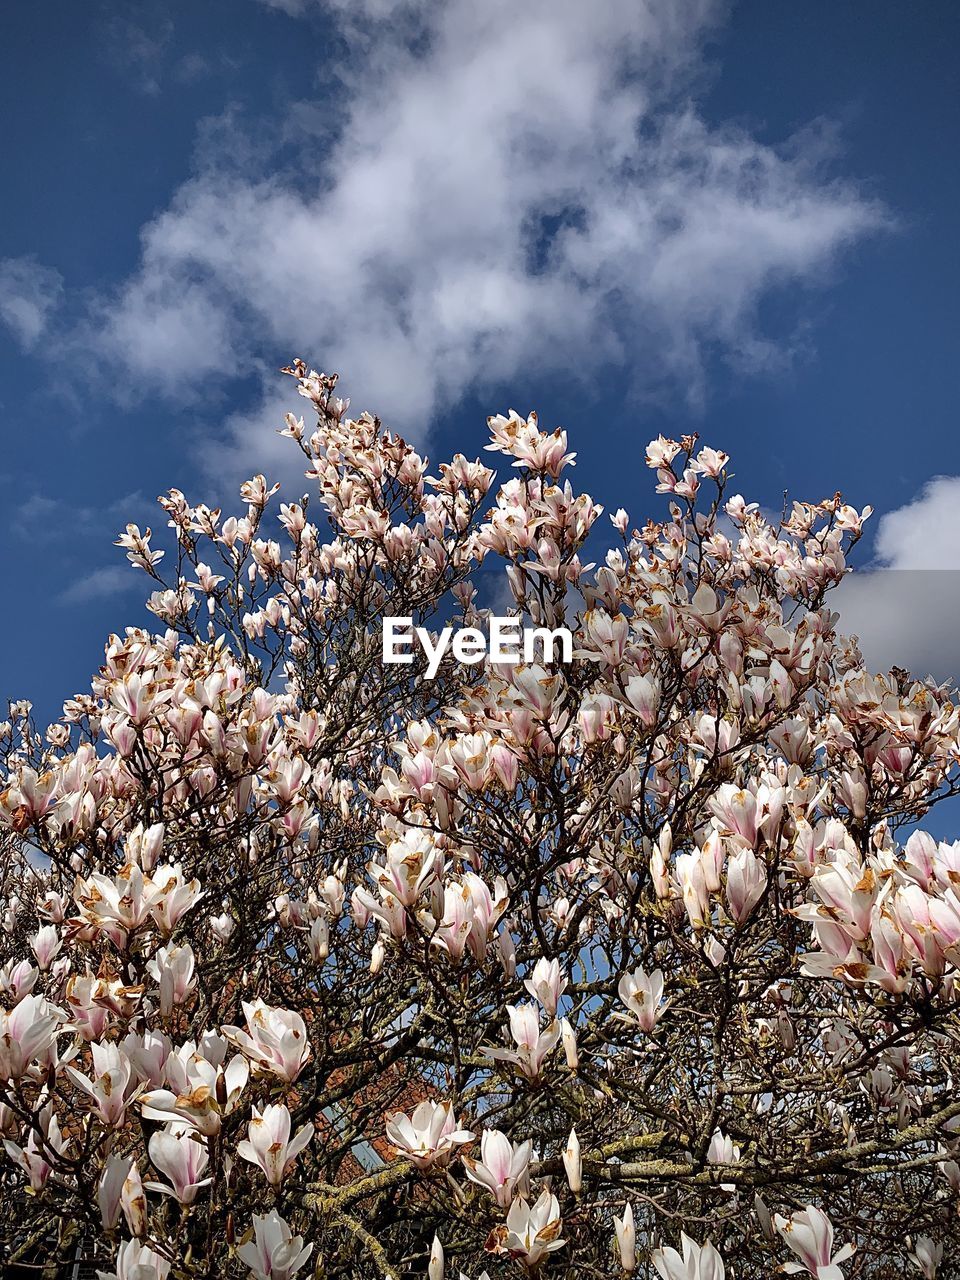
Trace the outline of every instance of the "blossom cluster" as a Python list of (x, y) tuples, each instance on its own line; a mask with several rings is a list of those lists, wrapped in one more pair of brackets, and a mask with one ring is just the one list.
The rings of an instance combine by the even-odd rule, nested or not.
[[(597, 550), (602, 506), (572, 486), (567, 436), (513, 412), (490, 419), (490, 452), (511, 467), (506, 481), (460, 455), (439, 467), (336, 396), (336, 381), (296, 361), (289, 369), (317, 424), (288, 414), (284, 433), (303, 454), (314, 497), (274, 506), (277, 488), (258, 475), (244, 484), (236, 516), (171, 492), (162, 499), (176, 567), (168, 577), (152, 531), (129, 525), (118, 543), (152, 586), (148, 606), (161, 627), (109, 636), (101, 669), (45, 731), (19, 701), (0, 730), (0, 1192), (24, 1204), (0, 1236), (8, 1257), (71, 1256), (81, 1233), (104, 1280), (342, 1275), (654, 1274), (666, 1280), (754, 1280), (781, 1270), (825, 1280), (916, 1272), (931, 1280), (960, 1240), (960, 1110), (953, 1083), (960, 1038), (960, 845), (937, 841), (918, 825), (934, 802), (960, 792), (960, 715), (952, 689), (899, 672), (870, 674), (827, 603), (868, 516), (839, 498), (793, 505), (778, 523), (729, 488), (728, 456), (691, 438), (653, 440), (646, 451), (664, 517), (635, 528), (623, 509), (610, 516), (615, 546)], [(499, 570), (518, 619), (573, 635), (572, 661), (460, 663), (445, 649), (429, 679), (423, 654), (402, 665), (382, 661), (381, 619), (481, 627), (490, 615), (474, 577)]]

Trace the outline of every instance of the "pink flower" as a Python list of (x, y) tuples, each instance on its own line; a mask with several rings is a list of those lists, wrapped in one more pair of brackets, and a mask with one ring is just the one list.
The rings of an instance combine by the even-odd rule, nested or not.
[(838, 1264), (852, 1256), (855, 1251), (855, 1246), (848, 1244), (832, 1255), (834, 1229), (827, 1215), (817, 1207), (808, 1204), (805, 1210), (796, 1212), (788, 1220), (778, 1214), (774, 1218), (774, 1225), (781, 1236), (800, 1261), (783, 1263), (784, 1272), (797, 1273), (805, 1270), (816, 1280), (843, 1280), (843, 1274)]
[(731, 833), (741, 836), (751, 846), (755, 845), (758, 832), (758, 817), (756, 797), (751, 791), (737, 788), (735, 784), (728, 783), (721, 786), (709, 802), (710, 811), (716, 816)]
[(722, 1258), (711, 1242), (699, 1245), (684, 1233), (681, 1233), (682, 1256), (674, 1249), (669, 1247), (653, 1249), (651, 1261), (663, 1280), (724, 1280), (725, 1270)]
[(481, 877), (470, 871), (465, 871), (462, 876), (462, 884), (468, 899), (471, 923), (467, 939), (467, 948), (476, 960), (481, 963), (485, 960), (488, 945), (494, 930), (508, 905), (506, 882), (500, 877), (495, 878), (492, 891)]
[(159, 949), (148, 965), (148, 971), (159, 987), (161, 1017), (169, 1017), (176, 1006), (186, 1003), (196, 989), (194, 951), (188, 943), (179, 946), (171, 944)]
[(508, 1208), (518, 1187), (526, 1184), (526, 1174), (532, 1150), (532, 1141), (528, 1140), (516, 1148), (505, 1134), (498, 1130), (485, 1130), (481, 1136), (481, 1159), (477, 1160), (465, 1155), (463, 1161), (469, 1179), (475, 1183), (486, 1188), (494, 1197), (501, 1208)]
[(707, 887), (704, 860), (699, 850), (678, 855), (675, 862), (675, 869), (681, 892), (684, 906), (693, 929), (703, 928), (709, 921), (711, 913), (709, 891)]
[(53, 1161), (56, 1156), (64, 1152), (70, 1144), (69, 1140), (63, 1140), (58, 1120), (52, 1108), (52, 1104), (48, 1104), (41, 1112), (37, 1123), (29, 1126), (26, 1142), (23, 1147), (10, 1140), (4, 1140), (4, 1147), (9, 1158), (27, 1174), (31, 1188), (36, 1192), (41, 1192), (53, 1168)]
[(532, 976), (524, 981), (525, 988), (542, 1006), (548, 1018), (552, 1019), (556, 1017), (559, 1000), (567, 986), (567, 980), (561, 971), (559, 963), (556, 959), (548, 959), (541, 957), (534, 968)]
[(730, 460), (729, 456), (724, 451), (705, 446), (698, 453), (692, 463), (692, 469), (701, 474), (711, 478), (717, 478)]
[(286, 1105), (266, 1105), (261, 1113), (254, 1105), (248, 1129), (248, 1139), (240, 1142), (237, 1147), (237, 1154), (243, 1159), (258, 1165), (262, 1169), (270, 1186), (279, 1187), (283, 1179), (291, 1170), (298, 1154), (307, 1146), (314, 1136), (313, 1127), (308, 1124), (301, 1127), (291, 1142), (291, 1115)]
[(289, 1280), (305, 1264), (313, 1249), (312, 1244), (305, 1246), (301, 1236), (294, 1237), (290, 1228), (274, 1209), (266, 1216), (253, 1215), (255, 1239), (238, 1248), (237, 1255), (251, 1271), (256, 1280)]
[(429, 912), (423, 912), (420, 918), (424, 931), (431, 935), (434, 945), (443, 948), (454, 962), (459, 962), (465, 950), (472, 923), (472, 915), (469, 892), (464, 886), (457, 883), (449, 883), (443, 889), (443, 913), (438, 922)]
[(454, 1116), (452, 1104), (448, 1102), (441, 1103), (425, 1100), (419, 1104), (409, 1116), (402, 1111), (389, 1114), (385, 1127), (386, 1137), (393, 1146), (419, 1169), (426, 1169), (432, 1166), (445, 1167), (456, 1152), (456, 1147), (471, 1142), (474, 1137), (473, 1133), (460, 1127)]
[(42, 973), (48, 971), (53, 962), (62, 949), (62, 941), (57, 930), (54, 925), (43, 925), (29, 940), (33, 952)]
[(102, 1039), (112, 1022), (109, 1007), (99, 999), (103, 989), (102, 981), (88, 971), (83, 974), (74, 974), (68, 979), (65, 995), (70, 1018), (68, 1029), (78, 1032), (88, 1042)]
[(468, 789), (479, 791), (485, 786), (491, 771), (491, 762), (489, 756), (489, 749), (492, 744), (491, 734), (486, 733), (464, 734), (457, 738), (450, 752), (450, 759)]
[(152, 872), (153, 902), (150, 909), (150, 915), (162, 932), (168, 936), (183, 917), (204, 895), (197, 879), (185, 880), (180, 863), (157, 866)]
[(151, 908), (158, 896), (158, 890), (139, 866), (128, 864), (116, 875), (111, 877), (101, 873), (94, 873), (85, 880), (77, 880), (74, 890), (74, 898), (82, 919), (104, 933), (118, 946), (124, 946), (129, 933), (139, 928), (148, 917)]
[(252, 1002), (243, 1002), (242, 1007), (246, 1018), (247, 1032), (235, 1026), (224, 1026), (223, 1031), (261, 1071), (275, 1075), (288, 1083), (296, 1082), (312, 1052), (303, 1018), (294, 1011), (272, 1007), (258, 999)]
[(515, 1199), (507, 1215), (506, 1225), (497, 1229), (487, 1246), (491, 1251), (508, 1254), (522, 1263), (524, 1267), (531, 1271), (538, 1267), (549, 1254), (563, 1247), (566, 1242), (560, 1235), (562, 1228), (558, 1200), (546, 1189), (532, 1207), (523, 1197)]
[(40, 996), (25, 995), (10, 1013), (0, 1010), (0, 1081), (16, 1081), (23, 1077), (34, 1063), (46, 1066), (55, 1052), (56, 1040), (65, 1018), (61, 1011)]
[(661, 469), (669, 465), (681, 450), (680, 443), (660, 435), (649, 443), (646, 450), (646, 465), (652, 469)]
[(117, 1255), (115, 1271), (110, 1273), (98, 1270), (97, 1274), (100, 1280), (167, 1280), (172, 1264), (151, 1248), (135, 1240), (129, 1240), (121, 1244)]
[(622, 1269), (630, 1275), (636, 1268), (636, 1232), (633, 1212), (631, 1203), (627, 1200), (622, 1218), (615, 1215), (613, 1220), (614, 1224), (615, 1236)]
[(576, 1071), (579, 1066), (579, 1052), (576, 1032), (571, 1022), (567, 1017), (560, 1018), (561, 1040), (567, 1066), (572, 1071)]
[(430, 833), (422, 830), (413, 830), (405, 833), (402, 839), (388, 845), (383, 864), (370, 863), (369, 873), (376, 881), (382, 895), (390, 895), (404, 907), (413, 906), (421, 895), (437, 877), (442, 867), (442, 854), (435, 846)]
[(106, 1231), (112, 1231), (119, 1221), (123, 1188), (133, 1162), (133, 1157), (125, 1157), (114, 1154), (107, 1158), (97, 1185), (97, 1200), (103, 1226)]
[(130, 1232), (133, 1236), (141, 1237), (147, 1233), (147, 1202), (138, 1166), (133, 1163), (123, 1183), (120, 1198), (120, 1206)]
[(94, 1076), (92, 1080), (70, 1066), (65, 1067), (66, 1074), (88, 1096), (97, 1114), (104, 1125), (113, 1128), (122, 1124), (129, 1104), (136, 1090), (131, 1088), (132, 1068), (130, 1061), (116, 1044), (108, 1042), (90, 1046)]
[(727, 866), (727, 884), (726, 891), (728, 904), (733, 918), (737, 924), (742, 924), (747, 920), (762, 897), (767, 883), (766, 869), (761, 859), (749, 848), (738, 850), (729, 858)]
[(486, 1046), (486, 1051), (493, 1059), (514, 1064), (526, 1078), (533, 1080), (538, 1079), (547, 1056), (552, 1052), (561, 1036), (561, 1025), (554, 1019), (544, 1031), (540, 1030), (538, 1010), (533, 1003), (521, 1006), (507, 1005), (511, 1033), (517, 1049), (507, 1049), (496, 1046)]
[(566, 1148), (563, 1153), (562, 1159), (570, 1190), (576, 1194), (582, 1189), (582, 1172), (581, 1147), (574, 1128), (571, 1128)]
[(649, 728), (656, 723), (661, 694), (660, 683), (656, 676), (635, 674), (625, 684), (625, 697), (630, 706), (636, 713), (642, 724)]
[(25, 959), (17, 962), (9, 959), (0, 969), (0, 992), (14, 1005), (32, 992), (40, 975), (40, 971)]
[(944, 1249), (943, 1244), (938, 1242), (927, 1236), (919, 1236), (916, 1240), (912, 1250), (908, 1255), (910, 1259), (920, 1271), (925, 1280), (935, 1280), (938, 1267), (943, 1257)]
[(589, 609), (584, 617), (583, 647), (578, 653), (585, 657), (598, 659), (613, 666), (618, 666), (623, 663), (630, 635), (629, 620), (621, 614), (612, 615), (605, 610), (599, 609)]
[(168, 1055), (164, 1064), (164, 1078), (168, 1087), (151, 1090), (141, 1097), (142, 1114), (147, 1118), (168, 1122), (177, 1119), (184, 1120), (206, 1136), (220, 1132), (223, 1116), (233, 1110), (248, 1080), (249, 1066), (241, 1055), (235, 1055), (225, 1069), (219, 1057), (215, 1062), (197, 1050), (194, 1042), (187, 1042), (181, 1049)]
[(147, 1030), (140, 1035), (130, 1031), (124, 1038), (120, 1046), (126, 1055), (138, 1080), (153, 1089), (161, 1087), (163, 1082), (165, 1065), (173, 1047), (170, 1039), (165, 1033)]
[(639, 968), (632, 973), (625, 973), (620, 977), (617, 988), (620, 999), (645, 1032), (651, 1032), (666, 1009), (666, 1005), (663, 1001), (664, 981), (662, 971), (658, 969), (648, 976), (643, 969)]
[(145, 1188), (173, 1196), (181, 1205), (190, 1205), (195, 1201), (198, 1191), (212, 1182), (212, 1177), (202, 1177), (210, 1160), (206, 1144), (193, 1127), (182, 1122), (172, 1122), (165, 1130), (153, 1133), (148, 1145), (150, 1158), (155, 1167), (169, 1179), (169, 1184), (152, 1181), (144, 1183)]

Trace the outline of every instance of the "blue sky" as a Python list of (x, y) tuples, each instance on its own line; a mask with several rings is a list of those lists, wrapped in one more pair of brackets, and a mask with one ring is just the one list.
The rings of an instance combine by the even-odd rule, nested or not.
[[(4, 199), (0, 211), (0, 416), (6, 501), (0, 519), (9, 616), (0, 636), (6, 696), (30, 696), (45, 719), (89, 679), (108, 632), (143, 621), (143, 581), (111, 544), (126, 520), (163, 526), (152, 500), (170, 486), (229, 504), (243, 476), (261, 469), (303, 491), (275, 434), (291, 396), (274, 370), (294, 354), (339, 373), (352, 400), (422, 441), (431, 457), (483, 447), (485, 415), (511, 406), (567, 428), (579, 456), (577, 483), (639, 520), (658, 509), (641, 456), (651, 435), (695, 430), (732, 454), (739, 489), (776, 509), (784, 492), (812, 499), (841, 488), (850, 501), (878, 508), (863, 563), (901, 570), (960, 570), (960, 449), (956, 442), (958, 346), (958, 7), (951, 3), (732, 3), (600, 0), (589, 9), (573, 0), (505, 4), (209, 0), (144, 4), (37, 1), (5, 9), (0, 54)], [(959, 575), (913, 573), (909, 607), (892, 605), (888, 573), (849, 600), (858, 628), (871, 628), (877, 658), (952, 670)]]

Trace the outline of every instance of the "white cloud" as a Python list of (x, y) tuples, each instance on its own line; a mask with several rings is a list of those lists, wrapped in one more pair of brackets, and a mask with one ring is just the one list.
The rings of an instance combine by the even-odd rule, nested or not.
[(57, 597), (60, 603), (66, 605), (84, 604), (95, 601), (111, 598), (137, 587), (143, 588), (145, 578), (138, 581), (136, 573), (130, 568), (117, 565), (101, 567), (78, 578)]
[(293, 17), (301, 16), (306, 10), (308, 6), (307, 0), (260, 0), (266, 7), (282, 11)]
[(880, 517), (875, 544), (876, 568), (849, 576), (831, 599), (831, 605), (840, 611), (843, 630), (859, 635), (865, 658), (876, 669), (899, 665), (918, 675), (954, 680), (960, 678), (960, 477), (938, 476), (929, 480), (914, 500)]
[(8, 327), (23, 348), (29, 349), (36, 345), (46, 328), (62, 294), (63, 282), (59, 272), (28, 257), (0, 259), (0, 321)]
[(919, 678), (932, 675), (939, 680), (957, 681), (960, 677), (960, 571), (916, 569), (860, 572), (849, 575), (829, 598), (828, 604), (840, 614), (840, 631), (858, 636), (865, 660), (870, 669), (886, 671), (893, 666), (903, 667)]
[(905, 506), (885, 514), (880, 520), (876, 541), (877, 558), (890, 569), (960, 569), (960, 476), (936, 476), (927, 482), (920, 494)]
[[(885, 215), (852, 184), (828, 180), (820, 168), (824, 149), (814, 130), (775, 150), (738, 127), (710, 127), (688, 97), (701, 65), (701, 42), (716, 12), (709, 0), (606, 0), (586, 8), (577, 0), (396, 5), (370, 0), (364, 6), (325, 5), (343, 23), (351, 52), (344, 67), (323, 68), (327, 137), (304, 136), (296, 169), (257, 174), (218, 163), (204, 149), (196, 176), (177, 191), (166, 211), (143, 228), (140, 269), (99, 309), (92, 338), (113, 377), (125, 366), (130, 386), (177, 397), (249, 371), (255, 358), (301, 355), (328, 370), (339, 370), (356, 407), (374, 407), (407, 432), (422, 433), (438, 410), (470, 389), (508, 380), (526, 368), (594, 377), (610, 364), (629, 368), (639, 390), (680, 389), (695, 400), (703, 396), (705, 353), (719, 349), (740, 366), (765, 367), (777, 353), (758, 325), (758, 304), (779, 286), (819, 280), (843, 249), (883, 223)], [(260, 443), (246, 425), (234, 440), (244, 457), (257, 458)], [(289, 139), (304, 104), (293, 104), (277, 132)], [(271, 0), (293, 14), (308, 8), (294, 0)]]

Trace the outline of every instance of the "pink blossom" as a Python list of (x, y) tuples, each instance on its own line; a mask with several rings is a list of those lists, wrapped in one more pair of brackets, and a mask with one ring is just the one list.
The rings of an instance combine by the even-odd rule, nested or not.
[(508, 1254), (519, 1261), (529, 1271), (536, 1269), (552, 1253), (562, 1248), (566, 1242), (560, 1235), (562, 1228), (558, 1200), (546, 1189), (532, 1206), (523, 1198), (515, 1198), (508, 1212), (505, 1226), (497, 1229), (492, 1238), (492, 1251)]
[(815, 1206), (808, 1205), (805, 1210), (796, 1212), (788, 1219), (778, 1214), (773, 1219), (777, 1231), (801, 1262), (786, 1262), (782, 1268), (791, 1274), (805, 1271), (816, 1280), (844, 1280), (839, 1263), (851, 1257), (854, 1252), (854, 1246), (847, 1244), (834, 1255), (833, 1250), (834, 1229), (827, 1215)]
[(663, 1001), (664, 981), (662, 971), (658, 969), (648, 976), (641, 968), (629, 973), (625, 973), (620, 977), (617, 989), (619, 997), (643, 1031), (651, 1032), (666, 1009), (666, 1005)]
[(636, 1270), (636, 1231), (632, 1206), (628, 1199), (625, 1205), (622, 1216), (613, 1215), (615, 1238), (621, 1267), (628, 1275)]
[(299, 1078), (312, 1052), (303, 1019), (294, 1011), (272, 1007), (260, 999), (242, 1004), (247, 1026), (246, 1031), (234, 1026), (224, 1026), (223, 1031), (261, 1071), (276, 1075), (287, 1083), (293, 1083)]
[(22, 1146), (11, 1140), (4, 1139), (3, 1145), (8, 1157), (26, 1173), (33, 1192), (41, 1192), (53, 1171), (56, 1158), (67, 1151), (71, 1144), (69, 1139), (63, 1140), (58, 1119), (51, 1104), (42, 1107), (36, 1122), (29, 1124), (25, 1141)]
[(65, 1019), (61, 1010), (47, 1002), (42, 996), (26, 995), (19, 1001), (11, 1012), (0, 1011), (0, 1081), (17, 1081), (35, 1064), (45, 1065), (54, 1059), (57, 1036)]
[(394, 1112), (387, 1117), (385, 1131), (388, 1141), (419, 1170), (433, 1166), (445, 1167), (456, 1153), (456, 1148), (473, 1140), (474, 1134), (458, 1125), (450, 1102), (436, 1103), (430, 1099), (419, 1103), (410, 1116), (403, 1112)]
[(195, 1202), (198, 1191), (211, 1183), (212, 1177), (202, 1177), (210, 1160), (205, 1141), (191, 1125), (173, 1121), (165, 1130), (152, 1134), (148, 1146), (150, 1159), (159, 1172), (167, 1176), (168, 1183), (149, 1181), (144, 1184), (145, 1188), (173, 1196), (181, 1205), (189, 1205)]
[(710, 1241), (700, 1246), (685, 1233), (681, 1233), (682, 1256), (675, 1249), (668, 1247), (654, 1249), (650, 1258), (662, 1280), (724, 1280), (725, 1270), (723, 1259)]
[(556, 959), (548, 960), (542, 956), (534, 968), (531, 976), (524, 980), (524, 987), (541, 1005), (549, 1019), (556, 1017), (559, 1001), (567, 985), (567, 980), (561, 971), (559, 963)]
[(123, 1124), (127, 1107), (135, 1095), (136, 1089), (132, 1082), (132, 1067), (130, 1061), (117, 1045), (110, 1042), (90, 1045), (93, 1070), (92, 1080), (70, 1065), (65, 1070), (70, 1079), (85, 1093), (103, 1124), (112, 1128)]
[(254, 1106), (248, 1129), (248, 1139), (240, 1142), (237, 1147), (237, 1153), (241, 1158), (257, 1165), (261, 1168), (271, 1186), (280, 1187), (284, 1177), (292, 1170), (297, 1156), (313, 1138), (314, 1130), (310, 1124), (302, 1126), (291, 1141), (291, 1115), (286, 1105), (266, 1105), (261, 1112)]
[(764, 893), (767, 883), (766, 869), (761, 859), (749, 847), (736, 852), (728, 859), (726, 892), (727, 900), (733, 918), (737, 924), (743, 924), (749, 917)]
[(120, 1245), (116, 1260), (115, 1272), (97, 1271), (99, 1280), (167, 1280), (172, 1264), (152, 1248), (135, 1240), (127, 1240)]
[(516, 1147), (500, 1130), (484, 1130), (481, 1136), (481, 1155), (479, 1160), (463, 1155), (463, 1162), (469, 1179), (488, 1190), (503, 1209), (509, 1207), (518, 1188), (522, 1190), (527, 1185), (526, 1174), (532, 1152), (532, 1143), (529, 1139)]
[(516, 1046), (515, 1050), (488, 1046), (486, 1051), (493, 1059), (514, 1064), (527, 1079), (534, 1080), (538, 1078), (545, 1062), (560, 1038), (562, 1028), (554, 1018), (544, 1031), (540, 1029), (538, 1012), (534, 1003), (521, 1006), (507, 1006), (511, 1034)]
[(253, 1215), (254, 1239), (238, 1248), (237, 1255), (250, 1270), (256, 1280), (289, 1280), (304, 1266), (313, 1250), (313, 1245), (304, 1245), (303, 1237), (295, 1236), (274, 1208), (267, 1216)]

